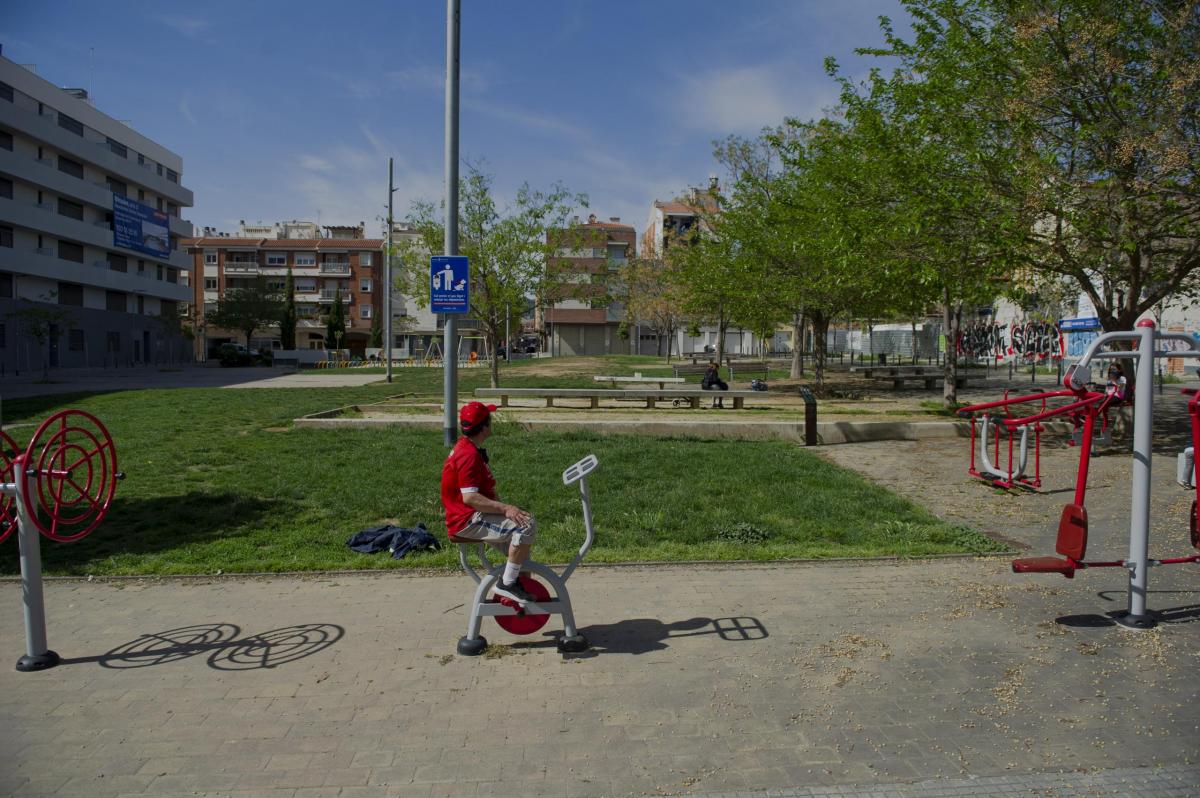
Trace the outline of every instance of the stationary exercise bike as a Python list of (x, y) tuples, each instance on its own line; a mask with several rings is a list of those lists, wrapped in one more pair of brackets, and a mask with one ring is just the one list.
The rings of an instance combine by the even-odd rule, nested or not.
[[(495, 565), (488, 560), (486, 543), (458, 543), (460, 566), (477, 585), (468, 609), (468, 633), (458, 641), (457, 650), (460, 655), (478, 656), (487, 649), (488, 642), (480, 633), (482, 616), (494, 616), (500, 627), (514, 635), (529, 635), (542, 628), (554, 613), (563, 617), (564, 632), (557, 642), (558, 651), (565, 653), (583, 652), (590, 645), (576, 627), (566, 582), (589, 550), (594, 540), (594, 535), (586, 477), (599, 466), (595, 455), (589, 455), (564, 471), (562, 477), (564, 485), (579, 482), (586, 535), (583, 543), (576, 555), (560, 574), (543, 564), (528, 560), (523, 564), (519, 583), (537, 600), (523, 606), (507, 598), (487, 596), (504, 572), (505, 562)], [(478, 573), (468, 560), (469, 547), (475, 547), (484, 567), (484, 574)], [(542, 577), (554, 590), (555, 596), (551, 597), (550, 590), (533, 575)]]

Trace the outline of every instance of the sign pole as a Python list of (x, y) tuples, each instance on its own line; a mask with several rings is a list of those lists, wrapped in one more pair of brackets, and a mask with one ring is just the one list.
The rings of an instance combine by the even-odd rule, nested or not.
[[(458, 211), (459, 109), (459, 58), (460, 0), (447, 0), (447, 40), (445, 98), (445, 189), (446, 193), (445, 256), (458, 255)], [(456, 443), (457, 385), (457, 343), (456, 316), (452, 313), (445, 313), (444, 321), (443, 363), (444, 367), (444, 445), (451, 448)]]
[(392, 271), (391, 267), (392, 255), (393, 215), (393, 158), (389, 157), (389, 186), (386, 247), (384, 266), (384, 349), (386, 365), (386, 380), (389, 384), (393, 381), (392, 366), (392, 348), (393, 344), (392, 325)]

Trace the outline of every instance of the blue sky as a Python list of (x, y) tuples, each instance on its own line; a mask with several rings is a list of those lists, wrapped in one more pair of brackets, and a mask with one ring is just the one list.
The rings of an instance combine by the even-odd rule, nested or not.
[[(38, 74), (59, 85), (87, 87), (98, 107), (184, 157), (184, 184), (196, 193), (190, 221), (233, 232), (238, 220), (320, 219), (323, 224), (366, 223), (378, 232), (385, 211), (388, 156), (396, 158), (396, 217), (402, 218), (413, 198), (440, 199), (443, 176), (445, 3), (438, 0), (379, 2), (128, 2), (100, 3), (12, 0), (0, 21), (5, 57), (37, 66)], [(853, 48), (881, 44), (878, 16), (904, 20), (898, 0), (694, 0), (682, 2), (543, 0), (464, 0), (462, 14), (461, 154), (494, 175), (497, 196), (503, 203), (523, 181), (542, 189), (557, 181), (589, 197), (590, 210), (603, 218), (619, 216), (642, 232), (653, 199), (667, 199), (716, 172), (711, 143), (732, 133), (752, 134), (789, 116), (812, 118), (836, 102), (836, 87), (823, 71), (823, 59), (833, 55), (850, 74), (863, 74), (871, 60), (854, 57)]]

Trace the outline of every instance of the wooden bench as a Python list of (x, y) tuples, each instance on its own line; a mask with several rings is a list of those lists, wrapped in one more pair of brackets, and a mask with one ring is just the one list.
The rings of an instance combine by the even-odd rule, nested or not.
[(509, 407), (509, 398), (545, 398), (546, 407), (553, 407), (554, 399), (588, 399), (592, 408), (598, 408), (600, 399), (634, 399), (645, 400), (647, 408), (655, 408), (657, 402), (668, 401), (675, 403), (685, 401), (693, 408), (699, 408), (701, 400), (707, 398), (717, 399), (730, 398), (734, 401), (733, 409), (742, 409), (746, 398), (762, 398), (768, 396), (768, 392), (745, 390), (708, 391), (697, 388), (681, 389), (575, 389), (553, 388), (479, 388), (474, 391), (476, 399), (499, 398), (501, 407)]
[(707, 364), (681, 364), (672, 366), (676, 377), (690, 374), (703, 375), (707, 370)]
[(632, 376), (594, 376), (593, 380), (599, 382), (610, 382), (614, 389), (620, 383), (630, 383), (634, 384), (647, 383), (656, 383), (660, 389), (665, 387), (666, 383), (680, 384), (685, 382), (684, 377), (648, 377), (642, 376), (639, 372)]
[[(921, 382), (926, 390), (933, 390), (940, 384), (944, 384), (944, 375), (938, 374), (909, 374), (878, 377), (870, 378), (877, 382), (889, 382), (894, 389), (903, 389), (906, 382)], [(955, 379), (955, 387), (961, 389), (968, 387), (971, 381), (969, 377), (959, 374)]]

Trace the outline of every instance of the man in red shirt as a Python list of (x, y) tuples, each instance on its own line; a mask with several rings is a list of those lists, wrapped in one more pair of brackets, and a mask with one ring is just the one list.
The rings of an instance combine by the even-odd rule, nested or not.
[(520, 567), (528, 557), (536, 532), (536, 523), (530, 513), (518, 507), (500, 501), (495, 489), (496, 482), (488, 466), (488, 455), (482, 445), (491, 434), (491, 414), (497, 407), (474, 401), (463, 406), (460, 412), (460, 425), (464, 437), (460, 438), (445, 461), (441, 481), (441, 498), (445, 512), (447, 529), (450, 540), (457, 543), (482, 542), (507, 553), (507, 563), (503, 576), (494, 589), (495, 593), (523, 604), (535, 600), (519, 582)]

